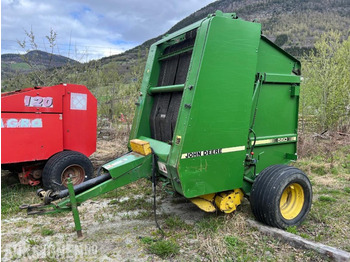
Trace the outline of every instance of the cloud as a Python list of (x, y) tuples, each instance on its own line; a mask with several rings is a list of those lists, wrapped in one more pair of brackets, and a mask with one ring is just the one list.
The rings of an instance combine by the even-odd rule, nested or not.
[(2, 53), (14, 53), (23, 52), (16, 42), (25, 38), (25, 31), (33, 30), (39, 49), (48, 50), (49, 46), (45, 36), (53, 29), (57, 34), (55, 52), (77, 59), (77, 57), (72, 57), (72, 53), (89, 53), (86, 60), (119, 53), (129, 49), (149, 39), (157, 36), (165, 32), (177, 22), (214, 0), (189, 0), (185, 1), (173, 0), (127, 0), (73, 0), (69, 1), (55, 0), (46, 1), (34, 0), (1, 0), (2, 12), (1, 20), (2, 38)]

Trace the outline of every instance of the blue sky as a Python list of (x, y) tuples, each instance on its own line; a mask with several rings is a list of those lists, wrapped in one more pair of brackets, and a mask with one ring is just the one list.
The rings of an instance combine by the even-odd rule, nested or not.
[(31, 48), (28, 44), (24, 50), (18, 45), (17, 41), (27, 40), (25, 32), (33, 31), (38, 49), (50, 52), (49, 44), (46, 38), (52, 28), (57, 34), (56, 45), (53, 52), (84, 62), (90, 60), (120, 53), (140, 44), (149, 39), (162, 34), (183, 18), (214, 1), (212, 0), (126, 0), (73, 0), (69, 1), (57, 0), (1, 0), (1, 53), (22, 53)]

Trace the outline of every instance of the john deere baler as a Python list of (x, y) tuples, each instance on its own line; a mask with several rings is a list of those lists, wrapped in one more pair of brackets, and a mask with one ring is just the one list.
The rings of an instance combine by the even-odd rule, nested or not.
[[(170, 182), (174, 190), (186, 197), (203, 210), (210, 212), (218, 210), (229, 213), (235, 210), (244, 195), (250, 199), (253, 212), (257, 219), (272, 226), (283, 228), (298, 224), (305, 218), (311, 206), (312, 192), (311, 185), (306, 175), (300, 169), (285, 165), (296, 158), (299, 90), (300, 86), (300, 62), (277, 46), (261, 34), (261, 27), (259, 23), (245, 21), (237, 18), (236, 14), (218, 12), (206, 18), (167, 36), (154, 44), (150, 48), (139, 97), (136, 103), (136, 112), (130, 137), (130, 148), (131, 152), (103, 166), (106, 174), (89, 181), (88, 185), (81, 184), (78, 189), (71, 190), (70, 198), (58, 203), (51, 212), (58, 212), (72, 209), (72, 199), (79, 204), (87, 199), (145, 177), (151, 178), (152, 174), (163, 177)], [(47, 204), (70, 194), (66, 192), (41, 192)], [(28, 207), (30, 212), (36, 212), (33, 207)]]

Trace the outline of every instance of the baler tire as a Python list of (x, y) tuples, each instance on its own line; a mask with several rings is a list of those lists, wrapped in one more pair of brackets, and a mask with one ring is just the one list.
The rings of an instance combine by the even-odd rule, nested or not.
[(66, 189), (67, 180), (66, 182), (62, 176), (66, 177), (70, 172), (78, 172), (80, 177), (79, 176), (76, 180), (72, 179), (73, 185), (79, 184), (87, 180), (92, 178), (94, 170), (91, 162), (88, 157), (78, 152), (74, 151), (63, 151), (54, 155), (49, 159), (45, 165), (43, 170), (42, 179), (43, 185), (46, 190), (50, 189), (54, 191), (60, 191)]
[(285, 229), (290, 226), (298, 226), (305, 218), (311, 209), (312, 197), (312, 189), (310, 181), (306, 175), (300, 170), (294, 167), (283, 165), (272, 165), (260, 172), (253, 184), (250, 194), (250, 200), (252, 212), (258, 221), (277, 228)]

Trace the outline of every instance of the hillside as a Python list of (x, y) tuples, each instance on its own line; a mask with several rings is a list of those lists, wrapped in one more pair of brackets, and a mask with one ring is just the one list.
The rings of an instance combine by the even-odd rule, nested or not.
[[(316, 40), (324, 33), (333, 30), (338, 30), (346, 37), (350, 32), (350, 1), (346, 0), (328, 0), (324, 1), (314, 0), (291, 0), (287, 1), (281, 0), (220, 0), (214, 2), (199, 10), (177, 23), (168, 31), (165, 34), (171, 33), (195, 22), (218, 10), (225, 12), (234, 12), (241, 18), (249, 21), (256, 20), (262, 23), (262, 28), (263, 34), (280, 46), (292, 54), (299, 57), (305, 52), (309, 51), (313, 46)], [(107, 57), (101, 59), (102, 64), (113, 61), (120, 62), (131, 60), (137, 57), (138, 51), (145, 55), (145, 50), (153, 43), (160, 39), (161, 35), (145, 42), (141, 45), (118, 55)]]
[(72, 59), (59, 55), (52, 54), (38, 50), (34, 50), (36, 51), (31, 51), (23, 55), (17, 54), (1, 54), (1, 74), (2, 78), (7, 78), (17, 73), (25, 73), (40, 69), (48, 69), (56, 67), (60, 67), (68, 64), (72, 65), (76, 65), (80, 64), (80, 63)]

